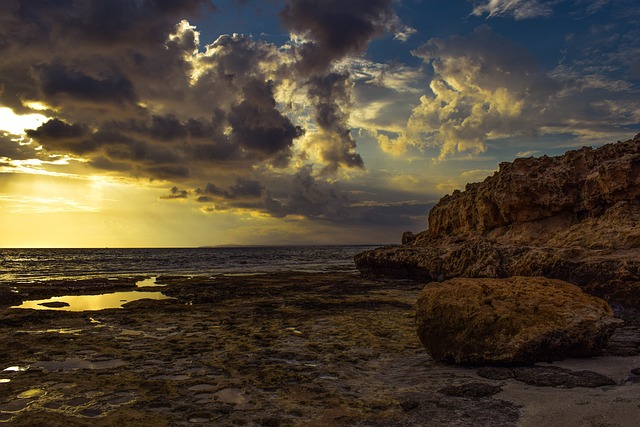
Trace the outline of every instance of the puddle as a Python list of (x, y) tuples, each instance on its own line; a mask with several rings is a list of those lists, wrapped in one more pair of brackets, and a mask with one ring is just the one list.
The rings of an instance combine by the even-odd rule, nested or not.
[(116, 368), (126, 365), (124, 361), (118, 359), (114, 359), (99, 361), (90, 361), (82, 359), (70, 358), (63, 361), (40, 361), (33, 364), (32, 366), (41, 368), (47, 371), (56, 371), (61, 372), (72, 371), (82, 369), (100, 370)]
[[(49, 299), (25, 301), (19, 306), (14, 306), (10, 308), (46, 310), (54, 310), (78, 312), (85, 311), (93, 311), (106, 309), (121, 308), (125, 304), (134, 301), (145, 299), (161, 300), (172, 299), (159, 292), (147, 292), (129, 291), (127, 292), (119, 292), (97, 295), (62, 296), (58, 297), (53, 297)], [(59, 305), (64, 304), (64, 306)]]
[(166, 287), (166, 285), (156, 283), (156, 281), (157, 277), (150, 277), (152, 278), (148, 278), (141, 281), (136, 282), (136, 286), (139, 288), (150, 287)]
[(290, 332), (294, 335), (299, 336), (303, 335), (303, 333), (295, 328), (296, 327), (287, 327), (286, 330)]
[(4, 369), (3, 372), (23, 372), (28, 370), (29, 368), (29, 366), (12, 366)]
[(17, 397), (20, 399), (30, 399), (42, 396), (46, 394), (46, 391), (41, 389), (31, 389), (20, 393)]

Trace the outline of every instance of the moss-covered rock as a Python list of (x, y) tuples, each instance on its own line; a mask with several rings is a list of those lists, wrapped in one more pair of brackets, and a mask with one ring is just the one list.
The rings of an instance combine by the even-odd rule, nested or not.
[(438, 283), (431, 283), (422, 290), (418, 298), (416, 319), (418, 336), (432, 358), (439, 361), (463, 364), (527, 364), (543, 361), (559, 360), (568, 357), (587, 357), (599, 354), (606, 344), (608, 339), (621, 322), (613, 317), (611, 308), (601, 299), (585, 294), (578, 287), (562, 281), (537, 277), (514, 277), (507, 279), (470, 279), (460, 278)]

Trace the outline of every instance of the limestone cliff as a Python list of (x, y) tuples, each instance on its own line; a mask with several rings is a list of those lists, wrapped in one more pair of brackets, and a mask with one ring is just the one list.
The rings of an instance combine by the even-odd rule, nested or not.
[(586, 147), (555, 157), (526, 158), (500, 164), (499, 171), (481, 183), (467, 184), (465, 191), (457, 191), (441, 199), (429, 214), (429, 229), (415, 236), (403, 236), (404, 245), (382, 248), (357, 255), (355, 259), (358, 268), (365, 274), (415, 277), (440, 281), (456, 277), (481, 277), (542, 276), (562, 279), (580, 286), (587, 291), (604, 297), (623, 311), (630, 298), (640, 298), (640, 134), (631, 140), (606, 145), (596, 149)]

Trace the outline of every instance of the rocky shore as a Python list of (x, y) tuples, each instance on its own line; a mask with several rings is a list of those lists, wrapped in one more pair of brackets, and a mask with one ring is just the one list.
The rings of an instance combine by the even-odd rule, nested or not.
[(498, 172), (481, 183), (467, 184), (465, 191), (457, 191), (441, 199), (429, 214), (428, 230), (415, 235), (406, 232), (401, 245), (382, 248), (360, 254), (354, 260), (364, 275), (410, 278), (416, 278), (426, 281), (441, 281), (457, 277), (478, 278), (505, 278), (515, 276), (540, 276), (564, 280), (606, 300), (620, 317), (638, 320), (640, 301), (640, 134), (631, 140), (606, 145), (597, 149), (587, 147), (556, 157), (522, 158), (510, 163), (502, 163)]
[[(160, 301), (142, 300), (127, 304), (121, 309), (81, 312), (11, 308), (27, 297), (40, 299), (64, 293), (84, 294), (97, 292), (93, 281), (0, 285), (0, 362), (0, 422), (23, 426), (192, 426), (505, 426), (528, 425), (603, 425), (632, 426), (640, 417), (640, 334), (634, 325), (618, 329), (609, 341), (603, 357), (521, 367), (488, 368), (449, 366), (434, 362), (422, 347), (415, 330), (415, 300), (424, 283), (396, 280), (373, 280), (350, 274), (312, 274), (290, 273), (237, 277), (162, 277), (157, 282), (168, 285), (161, 291), (174, 299)], [(135, 278), (101, 282), (100, 292), (120, 291), (134, 288)]]
[[(636, 426), (640, 415), (640, 161), (640, 135), (631, 140), (594, 149), (585, 148), (557, 157), (529, 158), (503, 164), (495, 175), (441, 200), (429, 214), (429, 229), (417, 235), (404, 233), (403, 244), (358, 254), (354, 260), (363, 275), (344, 273), (284, 273), (226, 276), (100, 278), (0, 284), (0, 423), (24, 426), (475, 426)], [(52, 296), (110, 294), (122, 308), (71, 310), (70, 304)]]

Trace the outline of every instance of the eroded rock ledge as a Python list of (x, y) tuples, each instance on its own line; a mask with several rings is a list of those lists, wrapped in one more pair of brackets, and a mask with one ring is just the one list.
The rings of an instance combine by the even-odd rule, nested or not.
[(437, 281), (458, 277), (483, 277), (540, 276), (561, 279), (582, 287), (585, 291), (602, 297), (610, 303), (619, 316), (636, 316), (640, 300), (640, 134), (631, 140), (606, 145), (597, 149), (587, 147), (568, 152), (562, 156), (518, 159), (510, 163), (502, 163), (498, 172), (481, 183), (467, 184), (466, 189), (444, 197), (429, 213), (429, 230), (403, 239), (404, 245), (381, 248), (357, 255), (355, 261), (362, 274), (415, 278)]

